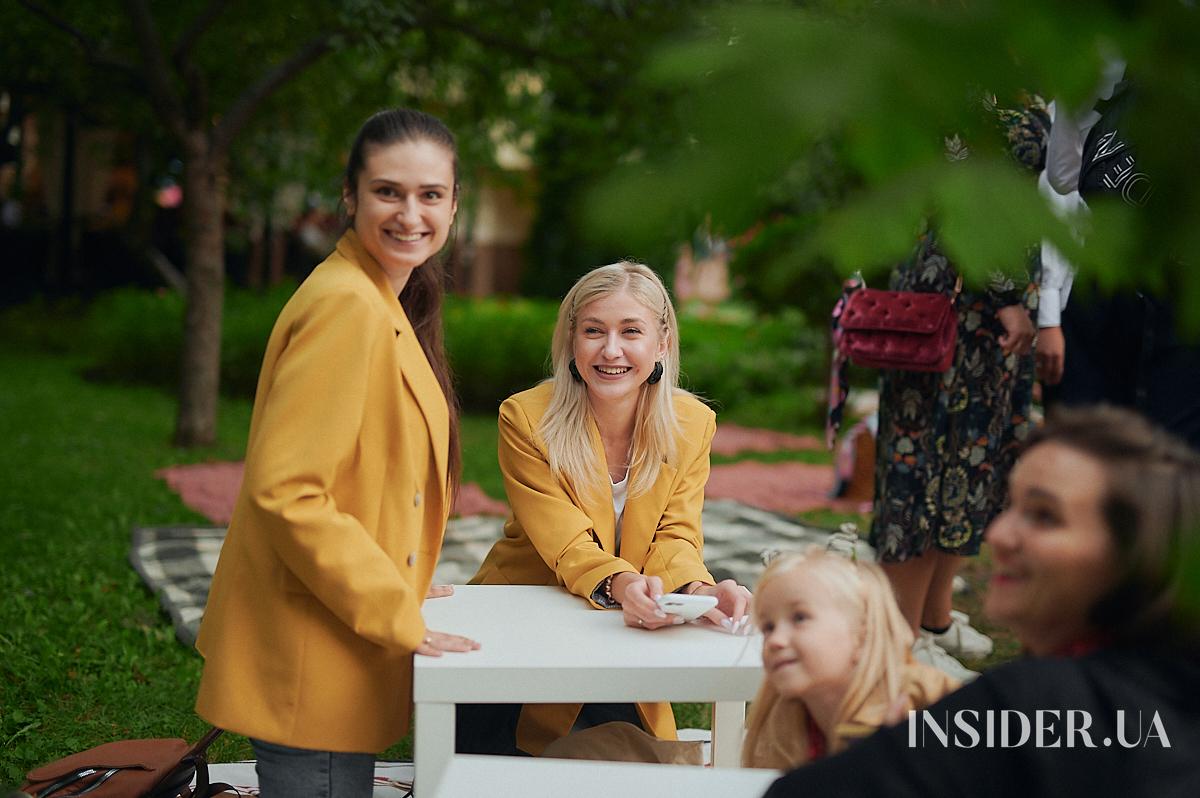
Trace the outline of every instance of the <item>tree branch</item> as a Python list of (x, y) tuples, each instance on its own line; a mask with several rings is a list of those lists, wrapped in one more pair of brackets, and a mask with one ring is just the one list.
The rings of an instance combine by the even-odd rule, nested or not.
[(186, 299), (188, 293), (186, 277), (159, 249), (152, 245), (147, 245), (145, 252), (147, 258), (155, 270), (167, 285)]
[(132, 65), (100, 50), (98, 46), (80, 30), (48, 9), (31, 0), (17, 0), (24, 8), (74, 39), (83, 51), (89, 63), (95, 66), (113, 69), (124, 73), (141, 83), (141, 76)]
[(183, 72), (186, 64), (190, 62), (191, 50), (199, 39), (220, 15), (227, 4), (227, 0), (210, 0), (207, 6), (196, 16), (191, 25), (180, 38), (172, 53), (172, 60)]
[(571, 72), (585, 85), (602, 91), (606, 83), (596, 75), (585, 71), (585, 63), (579, 59), (561, 55), (549, 49), (540, 49), (514, 39), (488, 31), (482, 30), (466, 22), (429, 11), (422, 20), (427, 27), (440, 27), (463, 35), (486, 47), (518, 54), (532, 61), (540, 60), (562, 66)]
[(218, 124), (213, 134), (212, 153), (225, 153), (235, 137), (250, 119), (257, 108), (267, 97), (327, 53), (332, 47), (332, 40), (338, 31), (327, 31), (314, 38), (287, 60), (267, 72), (255, 83), (249, 86), (234, 102)]
[(460, 33), (487, 47), (513, 52), (531, 59), (541, 59), (575, 69), (581, 66), (577, 60), (561, 56), (553, 52), (532, 47), (520, 41), (482, 30), (462, 21), (430, 12), (424, 19), (426, 23)]
[(125, 5), (131, 20), (138, 43), (142, 53), (145, 78), (157, 111), (171, 133), (181, 141), (186, 141), (187, 129), (182, 102), (170, 84), (168, 67), (153, 18), (145, 0), (126, 0)]
[(186, 85), (186, 110), (189, 124), (194, 128), (202, 126), (203, 120), (207, 118), (209, 110), (209, 100), (207, 84), (200, 70), (191, 57), (193, 49), (201, 37), (222, 13), (228, 4), (227, 0), (209, 0), (208, 4), (193, 20), (191, 24), (180, 38), (172, 52), (171, 59)]

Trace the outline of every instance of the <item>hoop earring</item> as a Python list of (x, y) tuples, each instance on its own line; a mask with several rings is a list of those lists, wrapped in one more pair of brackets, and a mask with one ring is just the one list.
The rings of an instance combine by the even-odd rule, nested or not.
[(575, 359), (573, 358), (569, 361), (568, 368), (574, 381), (578, 383), (583, 383), (583, 380), (579, 371), (578, 370)]
[(652, 385), (657, 384), (662, 378), (664, 370), (663, 364), (661, 361), (657, 361), (651, 374), (647, 379), (645, 383)]

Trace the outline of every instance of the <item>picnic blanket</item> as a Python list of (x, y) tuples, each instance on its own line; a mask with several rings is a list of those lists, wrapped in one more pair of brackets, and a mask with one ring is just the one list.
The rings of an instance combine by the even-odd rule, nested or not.
[[(225, 531), (225, 527), (159, 526), (134, 528), (129, 561), (151, 591), (158, 595), (174, 626), (178, 638), (185, 646), (193, 647)], [(803, 525), (787, 517), (731, 500), (708, 500), (703, 507), (704, 559), (716, 579), (731, 578), (752, 588), (763, 568), (763, 553), (802, 548), (809, 544), (824, 544), (831, 530)], [(464, 584), (475, 572), (493, 544), (502, 534), (503, 519), (486, 516), (470, 516), (450, 520), (434, 580), (438, 584)], [(873, 553), (864, 542), (858, 556), (873, 559)]]
[[(377, 798), (404, 798), (411, 795), (415, 770), (412, 762), (376, 761), (372, 797)], [(209, 764), (210, 779), (233, 785), (244, 795), (259, 795), (258, 780), (253, 759), (239, 762)], [(711, 732), (703, 729), (685, 728), (678, 731), (679, 739), (701, 742), (703, 747), (703, 762), (711, 764)]]
[[(372, 798), (401, 798), (412, 795), (414, 768), (412, 762), (400, 762), (376, 761)], [(209, 764), (210, 779), (215, 782), (223, 782), (234, 786), (243, 795), (255, 796), (259, 794), (258, 780), (254, 760), (237, 762)]]

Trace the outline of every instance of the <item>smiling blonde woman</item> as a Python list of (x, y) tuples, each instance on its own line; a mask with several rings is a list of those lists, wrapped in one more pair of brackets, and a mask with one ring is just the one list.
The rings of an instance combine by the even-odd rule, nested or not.
[[(509, 398), (500, 407), (499, 459), (512, 514), (472, 583), (560, 585), (600, 609), (622, 609), (626, 625), (651, 631), (679, 621), (657, 609), (656, 599), (666, 591), (715, 595), (719, 603), (706, 617), (716, 624), (741, 622), (748, 608), (749, 592), (729, 579), (718, 583), (703, 564), (701, 514), (716, 414), (691, 394), (678, 388), (679, 360), (678, 327), (673, 306), (660, 278), (645, 265), (625, 261), (595, 269), (581, 278), (562, 301), (552, 342), (553, 378)], [(460, 707), (459, 751), (477, 753), (540, 753), (547, 744), (576, 728), (625, 719), (664, 739), (676, 738), (671, 706), (662, 703), (637, 705), (567, 705)]]

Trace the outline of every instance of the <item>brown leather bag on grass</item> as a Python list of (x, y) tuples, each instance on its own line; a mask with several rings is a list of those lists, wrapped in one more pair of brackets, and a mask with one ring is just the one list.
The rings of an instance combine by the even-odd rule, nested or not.
[(43, 765), (30, 771), (21, 789), (34, 798), (62, 798), (86, 795), (92, 798), (208, 798), (221, 795), (233, 796), (239, 794), (230, 784), (210, 784), (206, 751), (223, 731), (213, 727), (194, 746), (179, 738), (124, 740), (106, 743)]

